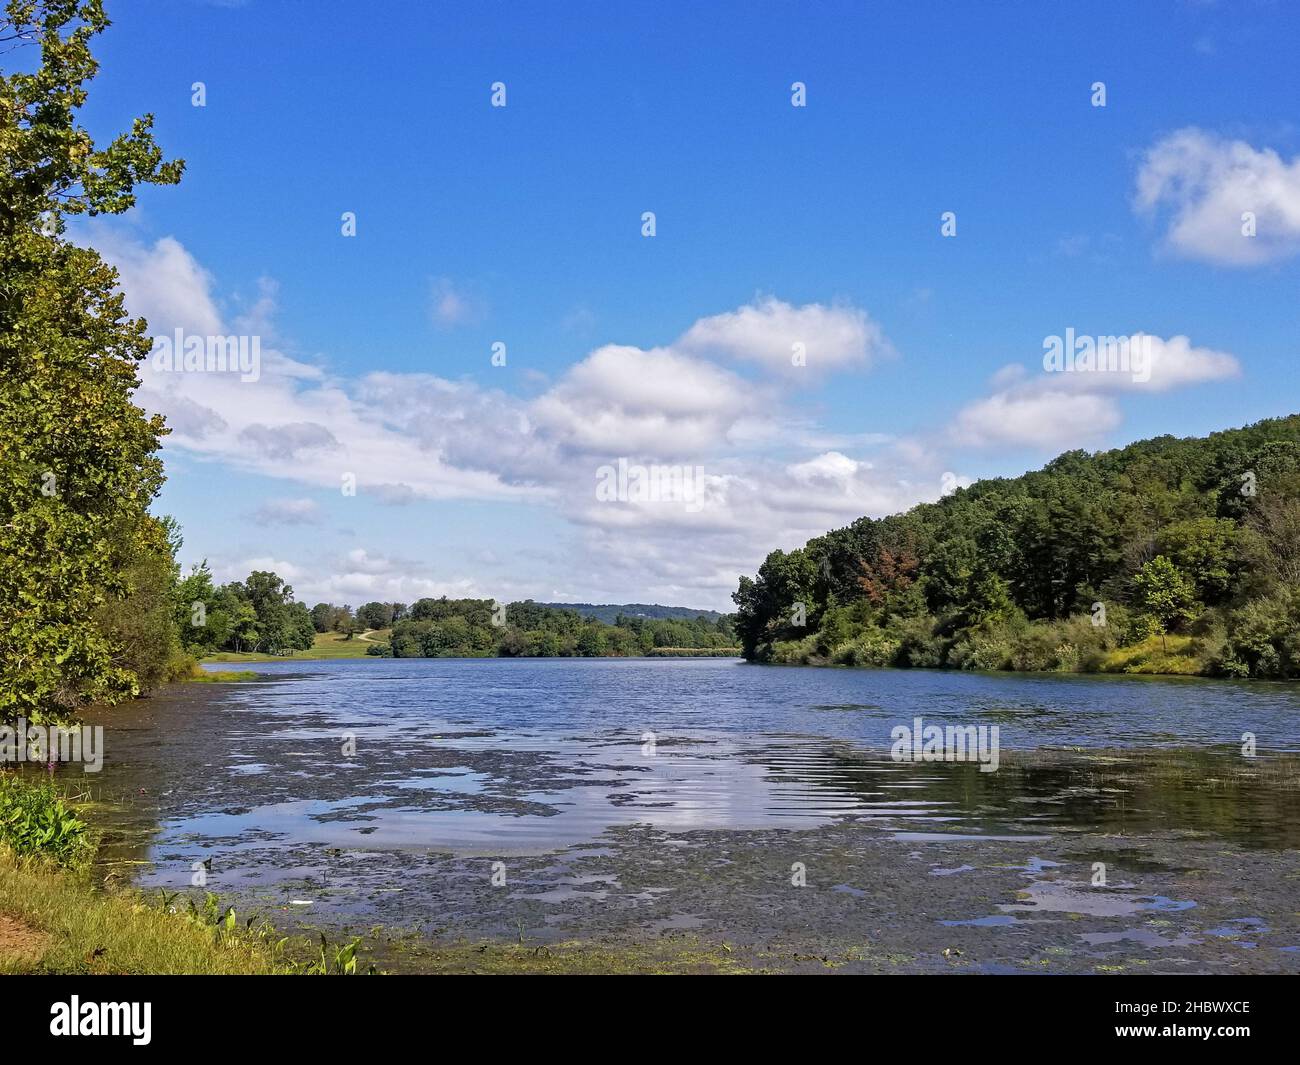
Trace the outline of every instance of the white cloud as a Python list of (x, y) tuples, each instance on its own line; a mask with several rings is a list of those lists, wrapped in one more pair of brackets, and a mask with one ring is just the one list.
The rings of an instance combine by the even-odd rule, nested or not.
[(994, 374), (992, 393), (961, 408), (949, 433), (956, 442), (970, 446), (1026, 446), (1047, 449), (1064, 449), (1095, 442), (1121, 424), (1121, 411), (1114, 396), (1147, 392), (1156, 393), (1237, 376), (1241, 366), (1232, 354), (1192, 345), (1187, 336), (1165, 338), (1140, 333), (1129, 336), (1084, 337), (1072, 335), (1050, 339), (1059, 343), (1054, 354), (1044, 354), (1041, 373), (1030, 375), (1021, 364), (1009, 364)]
[[(893, 439), (860, 424), (855, 433), (826, 433), (791, 405), (776, 382), (757, 383), (712, 360), (717, 355), (784, 370), (796, 333), (808, 346), (809, 368), (865, 365), (888, 347), (866, 315), (849, 307), (796, 307), (772, 299), (698, 321), (666, 348), (605, 345), (579, 358), (532, 398), (427, 374), (375, 372), (356, 379), (332, 375), (311, 359), (292, 356), (274, 338), (275, 285), (262, 281), (253, 304), (227, 316), (210, 278), (179, 243), (168, 238), (149, 246), (120, 241), (95, 242), (122, 270), (129, 309), (150, 317), (151, 330), (221, 334), (253, 328), (264, 338), (262, 374), (256, 382), (212, 373), (165, 373), (143, 366), (139, 402), (166, 415), (174, 431), (164, 446), (239, 471), (337, 492), (343, 473), (355, 473), (360, 499), (393, 504), (449, 499), (529, 503), (565, 518), (561, 541), (494, 562), (474, 555), (480, 544), (462, 544), (438, 564), (365, 550), (314, 554), (310, 537), (292, 561), (246, 558), (270, 548), (238, 549), (213, 562), (225, 578), (244, 578), (251, 568), (271, 568), (292, 580), (304, 598), (359, 602), (448, 594), (550, 599), (555, 588), (587, 601), (656, 601), (725, 608), (739, 572), (751, 572), (775, 545), (788, 548), (861, 516), (894, 513), (968, 482), (944, 455), (955, 444), (1070, 446), (1112, 429), (1120, 422), (1116, 393), (1133, 389), (1098, 375), (1028, 374), (1020, 367), (998, 374), (989, 396), (961, 410), (951, 430), (934, 436)], [(701, 504), (596, 500), (597, 470), (618, 459), (701, 467)], [(1232, 357), (1177, 338), (1161, 340), (1147, 391), (1225, 377), (1237, 367)], [(285, 497), (256, 512), (269, 525), (314, 521), (309, 501)], [(365, 543), (366, 510), (349, 519)]]
[[(746, 307), (698, 320), (674, 345), (686, 353), (705, 355), (720, 354), (734, 359), (755, 362), (772, 371), (808, 374), (867, 364), (892, 350), (878, 325), (857, 308), (814, 304), (796, 307), (770, 296)], [(794, 356), (799, 347), (807, 365), (799, 365)]]
[[(1149, 215), (1162, 210), (1170, 216), (1164, 242), (1172, 251), (1186, 257), (1229, 266), (1251, 266), (1292, 256), (1300, 251), (1300, 155), (1287, 161), (1271, 148), (1257, 149), (1244, 141), (1221, 138), (1193, 127), (1177, 131), (1154, 144), (1146, 153), (1137, 176), (1136, 207)], [(1243, 213), (1254, 213), (1256, 236), (1243, 235)]]
[(531, 404), (530, 415), (541, 432), (574, 451), (604, 455), (700, 456), (725, 444), (738, 425), (769, 404), (759, 391), (739, 377), (712, 364), (663, 349), (643, 349), (608, 344), (574, 366), (553, 388)]
[(1096, 367), (1088, 372), (1063, 375), (1074, 379), (1081, 387), (1094, 391), (1119, 392), (1134, 391), (1164, 392), (1187, 386), (1232, 378), (1240, 375), (1240, 366), (1237, 359), (1230, 354), (1203, 347), (1194, 347), (1187, 336), (1182, 335), (1164, 339), (1154, 335), (1140, 334), (1129, 343), (1131, 366), (1139, 369), (1125, 373), (1104, 369), (1111, 354), (1120, 354), (1124, 346), (1119, 344), (1105, 346)]
[(953, 430), (953, 438), (960, 443), (975, 446), (1003, 445), (1026, 446), (1049, 449), (1066, 448), (1097, 439), (1119, 425), (1120, 415), (1117, 405), (1109, 398), (1069, 389), (1042, 390), (1034, 388), (1000, 392), (969, 404), (959, 412)]

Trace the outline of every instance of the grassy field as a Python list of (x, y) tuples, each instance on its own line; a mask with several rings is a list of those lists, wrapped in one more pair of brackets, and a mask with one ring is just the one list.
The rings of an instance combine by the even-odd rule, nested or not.
[(1194, 656), (1195, 642), (1191, 636), (1169, 635), (1167, 637), (1151, 636), (1141, 643), (1109, 652), (1103, 660), (1102, 671), (1119, 673), (1165, 675), (1197, 675), (1203, 672), (1205, 665)]
[(248, 934), (221, 936), (215, 926), (206, 927), (131, 893), (108, 893), (94, 889), (83, 875), (59, 871), (43, 859), (15, 857), (12, 851), (0, 845), (0, 974), (269, 974), (286, 969), (276, 960), (275, 941)]
[(202, 662), (241, 662), (303, 660), (334, 658), (357, 658), (366, 657), (367, 649), (372, 643), (388, 641), (391, 629), (371, 630), (348, 639), (338, 632), (316, 633), (313, 649), (295, 652), (290, 655), (274, 655), (259, 653), (218, 652), (204, 657)]

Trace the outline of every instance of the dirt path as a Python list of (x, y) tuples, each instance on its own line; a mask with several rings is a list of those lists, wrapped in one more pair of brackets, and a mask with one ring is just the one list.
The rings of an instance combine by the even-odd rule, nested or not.
[(10, 916), (0, 913), (0, 964), (29, 963), (37, 961), (44, 951), (49, 936)]

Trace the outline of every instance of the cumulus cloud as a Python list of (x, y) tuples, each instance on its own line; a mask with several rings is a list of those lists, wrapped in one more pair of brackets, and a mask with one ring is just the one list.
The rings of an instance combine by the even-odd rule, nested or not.
[(796, 307), (770, 296), (736, 310), (698, 320), (674, 345), (684, 352), (706, 355), (720, 354), (734, 359), (756, 363), (771, 371), (808, 374), (870, 364), (871, 360), (892, 351), (879, 326), (862, 309), (814, 304)]
[[(534, 556), (488, 563), (469, 542), (436, 563), (368, 550), (310, 554), (309, 538), (293, 561), (245, 557), (268, 550), (231, 547), (220, 574), (241, 579), (253, 568), (270, 568), (293, 580), (301, 595), (336, 601), (402, 600), (440, 594), (552, 599), (558, 588), (577, 600), (645, 600), (725, 608), (739, 572), (751, 572), (773, 546), (791, 547), (863, 515), (880, 516), (935, 498), (968, 481), (943, 454), (955, 445), (1071, 446), (1119, 424), (1118, 396), (1125, 391), (1159, 391), (1229, 375), (1237, 366), (1229, 354), (1192, 346), (1188, 338), (1156, 339), (1149, 379), (1137, 386), (1098, 374), (1028, 374), (1021, 368), (998, 375), (988, 396), (962, 409), (949, 432), (894, 440), (861, 424), (854, 433), (826, 433), (791, 405), (787, 378), (742, 376), (738, 363), (785, 374), (794, 342), (803, 342), (812, 371), (868, 366), (889, 347), (864, 311), (816, 304), (797, 307), (772, 298), (698, 321), (665, 347), (607, 344), (584, 353), (529, 397), (428, 374), (380, 372), (344, 378), (290, 352), (275, 338), (275, 285), (262, 282), (252, 303), (231, 310), (216, 295), (212, 279), (177, 241), (166, 238), (151, 245), (109, 240), (100, 249), (121, 268), (128, 308), (149, 318), (154, 333), (256, 330), (262, 342), (262, 371), (256, 382), (214, 373), (174, 373), (142, 365), (139, 402), (167, 416), (173, 431), (165, 446), (241, 472), (334, 492), (352, 474), (360, 500), (392, 505), (451, 499), (531, 504), (564, 518)], [(695, 499), (597, 499), (598, 471), (621, 458), (633, 463), (677, 465), (699, 479)], [(255, 520), (268, 527), (316, 521), (310, 501), (286, 495), (257, 508)], [(360, 507), (351, 519), (365, 543), (367, 511)]]
[(560, 382), (532, 404), (531, 415), (542, 432), (559, 439), (572, 450), (615, 455), (697, 455), (724, 445), (738, 425), (769, 404), (759, 391), (734, 374), (712, 364), (663, 349), (643, 349), (608, 344), (573, 366)]
[(1184, 335), (1166, 339), (1148, 334), (1094, 337), (1068, 334), (1046, 339), (1041, 373), (1033, 376), (1017, 363), (1004, 367), (993, 379), (994, 392), (961, 408), (949, 433), (958, 443), (971, 446), (1025, 446), (1046, 449), (1068, 448), (1095, 442), (1120, 425), (1122, 415), (1115, 397), (1125, 394), (1156, 393), (1237, 376), (1241, 368), (1234, 355), (1195, 345)]
[[(139, 367), (142, 384), (136, 399), (148, 409), (165, 415), (173, 431), (165, 443), (247, 472), (338, 490), (345, 474), (356, 475), (359, 493), (365, 491), (371, 471), (388, 471), (375, 480), (386, 483), (400, 480), (421, 498), (503, 499), (519, 493), (491, 472), (464, 468), (447, 461), (438, 446), (422, 447), (403, 426), (398, 395), (437, 381), (437, 387), (454, 394), (458, 386), (430, 376), (413, 375), (406, 388), (391, 384), (368, 393), (365, 382), (332, 378), (319, 367), (291, 356), (274, 343), (274, 285), (261, 282), (256, 300), (239, 313), (225, 314), (213, 291), (213, 279), (175, 239), (165, 237), (150, 245), (94, 230), (93, 243), (120, 272), (128, 310), (147, 319), (153, 335), (169, 335), (179, 328), (187, 334), (229, 336), (253, 329), (260, 340), (261, 372), (256, 381), (243, 381), (236, 373), (167, 371), (147, 362)], [(453, 404), (440, 423), (449, 434), (458, 412)]]
[[(1158, 141), (1147, 150), (1138, 171), (1135, 204), (1142, 213), (1167, 216), (1166, 247), (1182, 256), (1222, 265), (1246, 267), (1290, 257), (1300, 251), (1300, 155), (1288, 161), (1271, 148), (1256, 148), (1242, 140), (1229, 140), (1193, 127), (1182, 129)], [(1254, 215), (1254, 236), (1243, 232), (1245, 213)]]
[(1070, 389), (1043, 390), (1031, 388), (997, 393), (969, 404), (959, 412), (953, 430), (954, 437), (959, 443), (977, 446), (1002, 445), (1048, 448), (1068, 447), (1095, 440), (1120, 423), (1120, 413), (1114, 402), (1108, 398)]

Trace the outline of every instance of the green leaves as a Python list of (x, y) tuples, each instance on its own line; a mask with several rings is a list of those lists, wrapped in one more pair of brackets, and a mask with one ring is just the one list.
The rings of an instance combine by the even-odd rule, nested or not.
[(131, 207), (138, 184), (175, 184), (182, 164), (164, 162), (146, 115), (101, 150), (76, 120), (97, 67), (89, 43), (108, 23), (99, 0), (8, 0), (0, 25), (8, 39), (40, 49), (36, 71), (0, 74), (0, 661), (0, 720), (25, 716), (32, 722), (74, 720), (86, 704), (126, 699), (141, 687), (134, 671), (123, 666), (121, 635), (106, 631), (98, 615), (106, 603), (130, 596), (139, 559), (166, 553), (165, 536), (146, 510), (163, 482), (162, 465), (156, 454), (166, 427), (131, 402), (139, 363), (151, 348), (144, 323), (126, 318), (116, 273), (93, 251), (62, 240), (62, 218), (69, 214), (119, 213)]
[(64, 866), (78, 866), (89, 857), (93, 847), (86, 824), (78, 818), (61, 792), (48, 780), (35, 780), (9, 772), (0, 774), (0, 842), (7, 844), (17, 855), (43, 855)]

